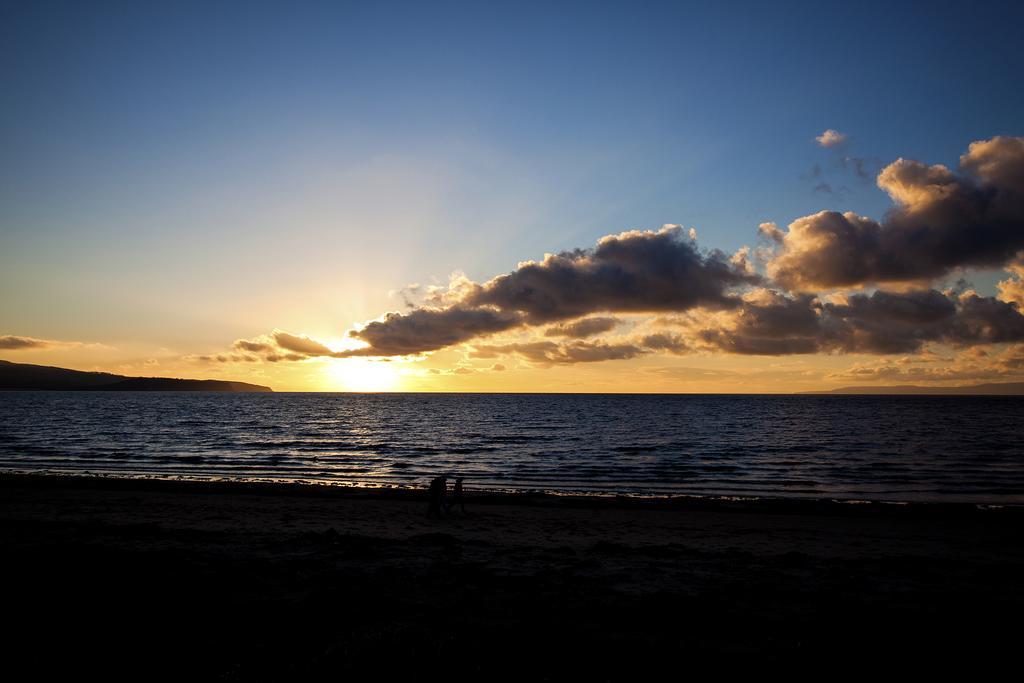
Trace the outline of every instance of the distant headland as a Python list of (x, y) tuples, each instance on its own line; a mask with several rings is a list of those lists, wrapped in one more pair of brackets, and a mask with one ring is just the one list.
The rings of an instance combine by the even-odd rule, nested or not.
[(850, 386), (824, 391), (818, 391), (800, 392), (804, 394), (857, 395), (1024, 395), (1024, 382), (1010, 382), (1006, 383), (989, 383), (960, 386), (928, 386), (906, 385), (880, 386)]
[(154, 377), (132, 377), (100, 372), (87, 372), (55, 367), (16, 363), (0, 359), (0, 390), (74, 390), (97, 391), (191, 391), (214, 392), (273, 392), (270, 387), (235, 381), (183, 379)]

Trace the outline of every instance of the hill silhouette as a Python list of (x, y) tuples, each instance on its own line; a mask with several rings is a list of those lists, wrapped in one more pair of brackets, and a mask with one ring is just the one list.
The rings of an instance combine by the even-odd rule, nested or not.
[(86, 372), (56, 367), (17, 363), (0, 360), (0, 390), (78, 390), (101, 391), (192, 391), (215, 392), (272, 392), (270, 387), (235, 381), (186, 379), (153, 377), (131, 377), (101, 372)]
[(806, 394), (875, 395), (1024, 395), (1024, 382), (1011, 382), (1007, 383), (989, 383), (960, 386), (934, 387), (911, 385), (873, 386), (849, 386), (826, 391), (820, 391), (800, 392)]

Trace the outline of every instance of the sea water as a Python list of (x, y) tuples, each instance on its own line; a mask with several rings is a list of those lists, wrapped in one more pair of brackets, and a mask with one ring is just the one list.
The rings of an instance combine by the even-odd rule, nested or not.
[(1024, 397), (659, 395), (389, 394), (294, 393), (0, 392), (0, 470), (157, 477), (295, 481), (380, 486), (422, 485), (439, 473), (465, 476), (468, 488), (614, 494), (798, 497), (865, 500), (999, 503), (1024, 503)]

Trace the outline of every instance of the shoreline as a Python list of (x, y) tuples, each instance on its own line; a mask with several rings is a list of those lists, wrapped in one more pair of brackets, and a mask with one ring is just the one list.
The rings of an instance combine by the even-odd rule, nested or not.
[[(709, 495), (674, 495), (477, 488), (469, 484), (465, 492), (475, 503), (488, 504), (578, 507), (600, 509), (694, 509), (724, 511), (756, 511), (764, 513), (800, 514), (932, 516), (958, 516), (978, 514), (1024, 516), (1024, 503), (947, 502), (841, 498), (837, 497)], [(376, 498), (427, 502), (427, 487), (408, 484), (357, 485), (305, 480), (265, 480), (219, 479), (191, 476), (166, 477), (103, 473), (76, 473), (12, 470), (0, 470), (0, 485), (38, 485), (123, 490), (169, 491), (178, 488), (184, 491), (230, 494), (256, 494), (359, 498)]]

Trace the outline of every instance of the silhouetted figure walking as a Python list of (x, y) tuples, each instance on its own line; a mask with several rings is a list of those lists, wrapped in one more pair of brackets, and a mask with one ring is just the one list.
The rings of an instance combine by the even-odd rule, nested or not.
[(430, 484), (428, 494), (429, 501), (427, 514), (428, 518), (441, 517), (443, 513), (443, 508), (447, 487), (447, 478), (443, 475), (434, 478)]
[(465, 514), (463, 483), (463, 477), (456, 477), (454, 487), (451, 496), (446, 504), (446, 511), (450, 512), (451, 508), (458, 505), (462, 514)]

